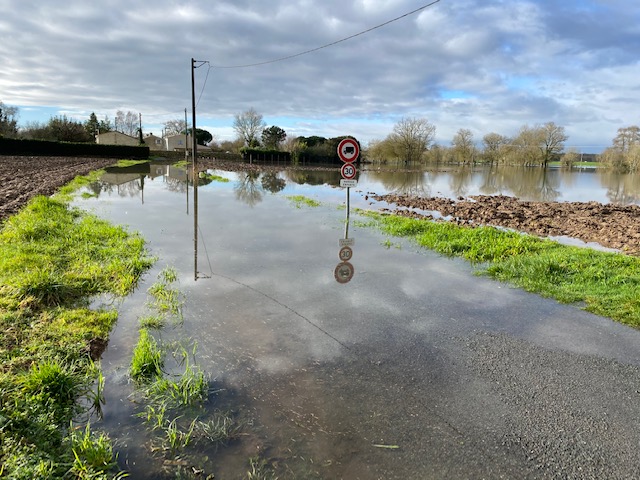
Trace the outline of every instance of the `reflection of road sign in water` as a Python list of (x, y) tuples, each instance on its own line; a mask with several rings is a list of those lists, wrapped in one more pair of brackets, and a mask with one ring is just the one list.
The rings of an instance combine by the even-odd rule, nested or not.
[(343, 262), (338, 264), (334, 272), (334, 276), (337, 282), (343, 284), (349, 282), (353, 277), (354, 273), (354, 269), (353, 265), (348, 262)]
[(355, 178), (357, 171), (356, 167), (353, 165), (349, 163), (345, 163), (341, 168), (341, 174), (344, 179), (351, 179)]
[(356, 140), (350, 138), (346, 138), (341, 141), (338, 146), (337, 151), (339, 157), (342, 161), (346, 163), (350, 163), (355, 161), (359, 155), (359, 146)]
[(341, 261), (345, 262), (349, 261), (352, 257), (353, 253), (352, 249), (348, 246), (343, 246), (345, 247), (342, 247), (339, 253), (339, 257)]

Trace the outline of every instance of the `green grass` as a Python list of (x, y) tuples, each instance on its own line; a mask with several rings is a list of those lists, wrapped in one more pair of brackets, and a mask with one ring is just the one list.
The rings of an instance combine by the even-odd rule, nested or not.
[(149, 161), (147, 160), (140, 160), (120, 159), (116, 164), (117, 167), (126, 167), (149, 163)]
[(66, 200), (78, 186), (88, 183), (94, 176), (77, 178), (55, 198), (36, 197), (23, 209), (4, 223), (0, 230), (0, 474), (9, 478), (114, 478), (110, 459), (97, 460), (111, 456), (107, 436), (88, 433), (88, 425), (81, 437), (71, 422), (88, 408), (100, 409), (103, 381), (95, 359), (99, 357), (117, 317), (117, 311), (89, 309), (91, 297), (103, 294), (121, 296), (128, 294), (137, 284), (140, 276), (153, 264), (140, 237), (69, 206)]
[(462, 257), (477, 265), (480, 273), (562, 302), (582, 304), (586, 310), (640, 329), (640, 258), (625, 255), (563, 245), (536, 237), (489, 227), (463, 227), (445, 222), (438, 222), (370, 212), (365, 214), (373, 221), (368, 225), (373, 225), (390, 235), (412, 238), (419, 245), (448, 256)]
[(162, 369), (164, 365), (164, 353), (153, 336), (149, 332), (148, 330), (143, 328), (139, 333), (139, 340), (134, 350), (130, 366), (130, 375), (136, 382), (145, 383), (151, 382), (162, 375)]
[(97, 434), (90, 429), (88, 422), (84, 430), (78, 429), (72, 429), (69, 440), (74, 457), (73, 463), (69, 473), (83, 479), (96, 478), (102, 476), (105, 478), (125, 478), (118, 474), (108, 476), (109, 472), (115, 469), (116, 463), (112, 445), (109, 437), (102, 433)]
[(246, 480), (277, 480), (278, 478), (271, 463), (267, 460), (259, 456), (254, 456), (249, 459), (249, 464), (246, 476)]
[(78, 176), (66, 185), (60, 188), (56, 194), (55, 198), (66, 202), (70, 201), (79, 189), (97, 181), (104, 172), (104, 170), (96, 170), (84, 176)]
[(296, 208), (302, 208), (302, 206), (313, 207), (317, 207), (321, 205), (321, 202), (317, 201), (318, 200), (311, 199), (302, 195), (291, 195), (289, 196), (284, 196), (292, 203), (293, 203)]
[[(601, 167), (603, 164), (600, 162), (590, 162), (586, 161), (582, 162), (581, 161), (577, 161), (572, 164), (573, 167)], [(553, 161), (555, 162), (550, 162), (549, 161), (548, 166), (553, 166), (557, 167), (563, 165), (561, 161)]]
[(227, 183), (231, 181), (229, 179), (218, 175), (212, 174), (205, 172), (200, 172), (199, 174), (199, 178), (208, 182), (212, 182)]
[(176, 317), (181, 318), (182, 314), (182, 308), (184, 301), (182, 294), (177, 290), (167, 284), (159, 281), (151, 286), (148, 291), (153, 298), (153, 306), (161, 313), (165, 313)]

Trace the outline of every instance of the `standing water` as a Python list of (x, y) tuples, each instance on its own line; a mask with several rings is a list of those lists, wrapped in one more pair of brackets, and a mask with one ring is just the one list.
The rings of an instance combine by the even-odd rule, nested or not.
[[(487, 363), (489, 356), (528, 351), (566, 366), (587, 356), (586, 365), (600, 357), (635, 365), (631, 378), (638, 377), (640, 333), (581, 311), (474, 276), (472, 266), (415, 248), (400, 240), (390, 241), (368, 226), (352, 211), (348, 230), (345, 221), (346, 190), (335, 187), (340, 172), (294, 171), (261, 174), (208, 171), (199, 186), (197, 230), (185, 170), (153, 165), (148, 170), (112, 169), (91, 189), (97, 196), (76, 201), (81, 207), (142, 234), (158, 261), (136, 292), (119, 304), (119, 319), (101, 363), (105, 376), (105, 402), (101, 426), (116, 442), (120, 467), (137, 479), (166, 478), (301, 478), (388, 479), (524, 477), (539, 471), (513, 435), (549, 434), (543, 426), (558, 421), (555, 405), (537, 427), (522, 412), (530, 407), (527, 400), (512, 403), (495, 381), (495, 368)], [(129, 375), (129, 366), (139, 335), (140, 320), (150, 315), (149, 289), (167, 267), (177, 271), (176, 288), (185, 296), (180, 320), (152, 333), (175, 356), (164, 366), (167, 377), (182, 370), (187, 361), (201, 369), (210, 381), (210, 393), (202, 408), (187, 412), (174, 425), (188, 435), (191, 421), (212, 425), (225, 414), (238, 428), (226, 442), (183, 437), (185, 446), (167, 443), (168, 427), (154, 429), (144, 418), (149, 400)], [(568, 180), (562, 172), (550, 172), (542, 179), (533, 174), (528, 185), (538, 182), (540, 191), (503, 179), (489, 182), (485, 171), (364, 172), (349, 200), (353, 208), (370, 208), (366, 193), (405, 192), (449, 196), (497, 193), (571, 200), (638, 199), (638, 191), (617, 188), (590, 171), (578, 180)], [(589, 412), (605, 411), (604, 399), (590, 398)], [(490, 351), (498, 337), (503, 345), (501, 352)], [(582, 337), (578, 344), (572, 329), (579, 325)], [(580, 457), (570, 447), (567, 462)], [(319, 207), (293, 196), (319, 201)], [(342, 248), (351, 247), (347, 263)]]

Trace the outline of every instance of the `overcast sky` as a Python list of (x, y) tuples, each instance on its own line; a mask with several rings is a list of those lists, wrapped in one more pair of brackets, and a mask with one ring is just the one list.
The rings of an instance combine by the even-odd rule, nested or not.
[(514, 136), (521, 126), (553, 122), (565, 128), (569, 138), (567, 146), (575, 145), (585, 152), (599, 151), (610, 144), (618, 128), (640, 123), (640, 2), (633, 0), (442, 0), (420, 11), (346, 41), (284, 61), (243, 68), (219, 68), (265, 62), (311, 50), (369, 29), (426, 5), (429, 1), (401, 0), (102, 0), (2, 0), (0, 4), (0, 102), (19, 108), (19, 123), (49, 120), (50, 116), (64, 114), (83, 122), (91, 112), (113, 119), (117, 110), (141, 112), (144, 132), (160, 134), (163, 122), (184, 117), (184, 108), (191, 110), (191, 58), (210, 62), (196, 69), (197, 125), (221, 139), (233, 138), (233, 116), (252, 107), (264, 116), (265, 123), (283, 127), (289, 135), (354, 136), (363, 142), (384, 138), (402, 116), (425, 117), (437, 127), (436, 142), (447, 146), (459, 128), (471, 129), (478, 144), (488, 132)]

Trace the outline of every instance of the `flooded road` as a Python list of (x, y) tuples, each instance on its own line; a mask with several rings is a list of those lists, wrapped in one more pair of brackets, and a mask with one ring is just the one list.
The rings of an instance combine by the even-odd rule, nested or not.
[[(185, 185), (164, 172), (101, 186), (98, 198), (78, 199), (77, 204), (109, 220), (140, 232), (159, 261), (136, 292), (119, 306), (120, 319), (104, 355), (105, 393), (104, 419), (99, 423), (116, 441), (120, 464), (135, 478), (177, 478), (170, 468), (178, 463), (152, 450), (146, 431), (134, 414), (139, 412), (127, 371), (138, 336), (138, 319), (146, 313), (147, 290), (163, 267), (174, 267), (179, 273), (178, 288), (185, 294), (184, 325), (161, 332), (166, 339), (188, 339), (197, 343), (197, 361), (219, 392), (212, 397), (210, 409), (231, 408), (244, 422), (243, 436), (226, 447), (201, 449), (199, 467), (221, 479), (247, 478), (248, 458), (258, 455), (270, 461), (278, 478), (364, 479), (517, 478), (639, 478), (640, 469), (640, 332), (567, 306), (474, 275), (473, 267), (461, 261), (444, 258), (368, 228), (352, 210), (349, 226), (353, 269), (339, 274), (341, 241), (345, 236), (345, 190), (324, 185), (297, 184), (227, 172), (209, 172), (227, 178), (229, 182), (212, 181), (198, 189), (198, 280), (194, 279), (194, 220)], [(290, 200), (290, 195), (301, 195), (322, 202), (317, 208)], [(367, 206), (363, 193), (351, 192), (351, 207)]]

